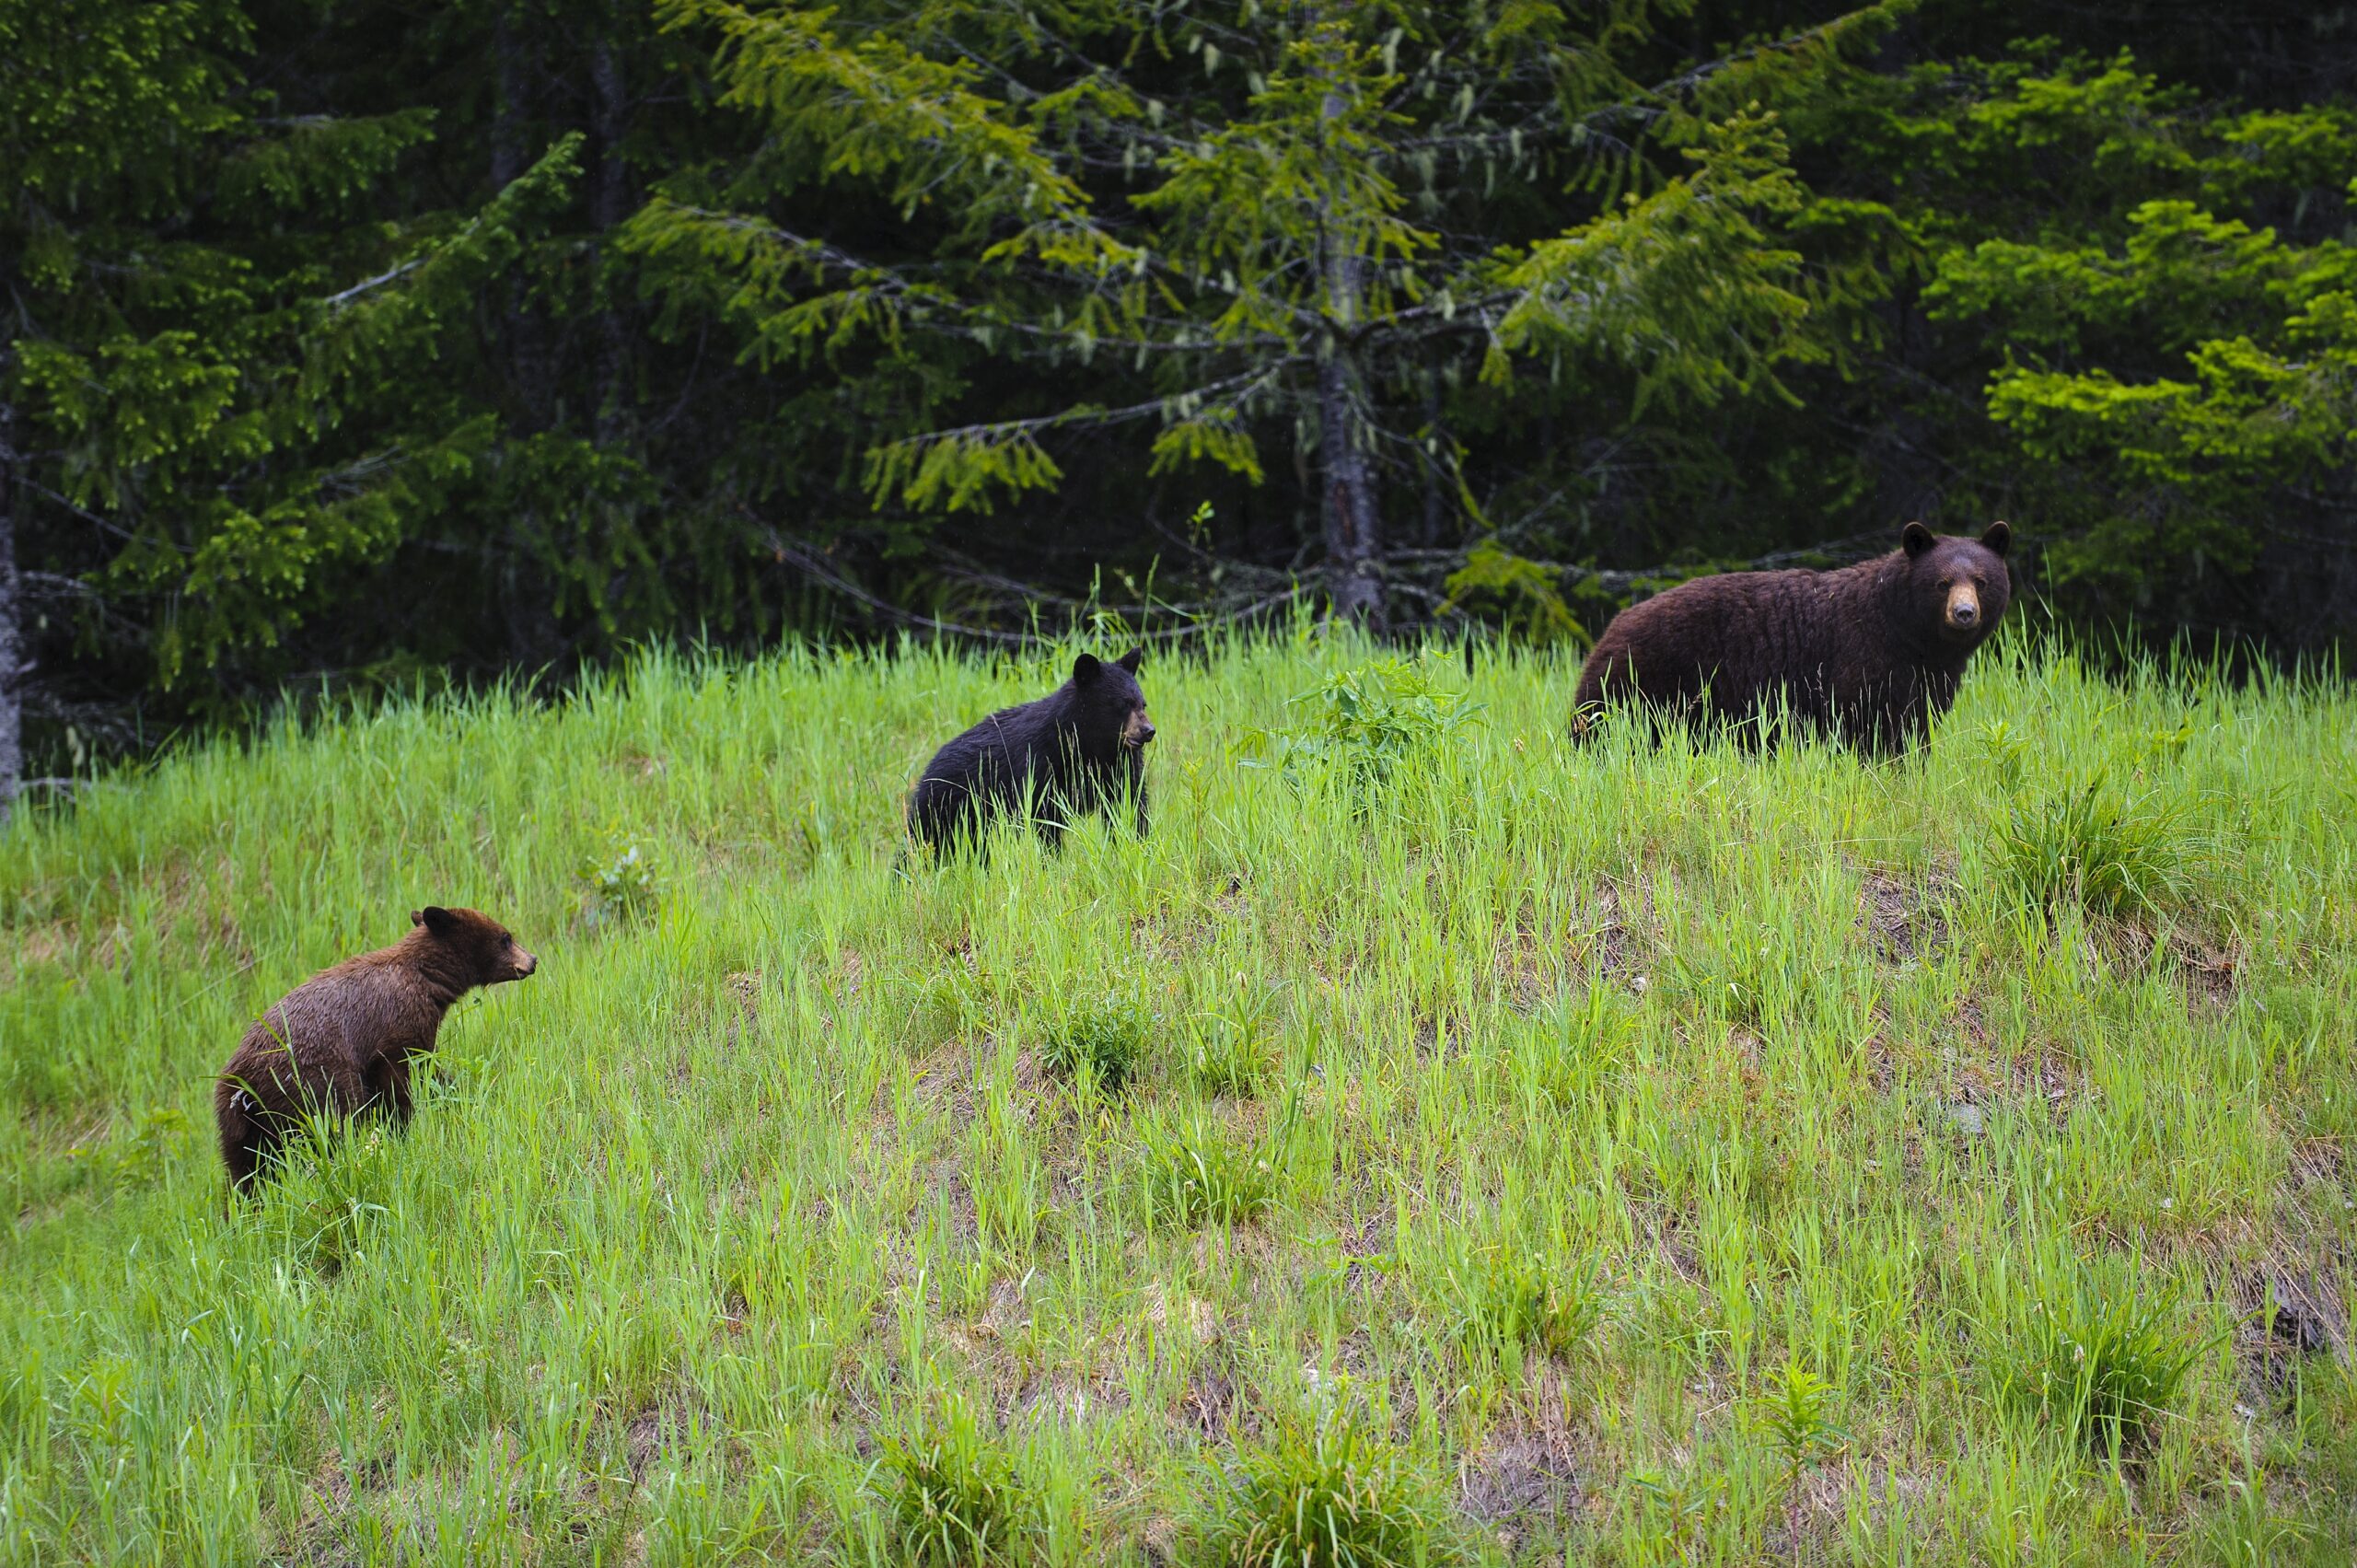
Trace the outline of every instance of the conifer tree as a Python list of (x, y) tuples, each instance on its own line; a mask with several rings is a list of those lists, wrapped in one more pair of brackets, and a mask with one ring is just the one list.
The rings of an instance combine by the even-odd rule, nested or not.
[(70, 624), (92, 664), (134, 667), (140, 684), (194, 684), (217, 659), (273, 643), (322, 603), (325, 578), (380, 560), (485, 440), (483, 426), (418, 387), (447, 324), (465, 311), (574, 171), (571, 144), (554, 147), (480, 210), (403, 225), (375, 220), (368, 197), (432, 128), (424, 110), (363, 118), (276, 117), (272, 97), (239, 74), (253, 26), (238, 0), (0, 0), (0, 162), (15, 178), (0, 216), (0, 806), (13, 795), (21, 746), (27, 626)]
[[(2277, 631), (2321, 642), (2357, 594), (2357, 261), (2345, 238), (2357, 203), (2357, 110), (2326, 103), (2287, 111), (2205, 104), (2162, 83), (2127, 53), (2101, 61), (2047, 48), (1945, 73), (1935, 91), (1920, 72), (1888, 134), (1937, 153), (1919, 162), (1902, 210), (1926, 254), (1930, 314), (1983, 345), (1985, 409), (1998, 429), (1988, 459), (2042, 518), (2047, 572), (2075, 606), (2217, 630), (2271, 620)], [(2263, 562), (2282, 579), (2265, 594), (2270, 611), (2245, 600)]]
[[(960, 343), (968, 363), (1027, 361), (1073, 395), (1039, 412), (970, 416), (958, 382), (923, 385), (913, 428), (872, 442), (864, 479), (879, 504), (976, 511), (1062, 476), (1049, 436), (1149, 424), (1155, 467), (1205, 460), (1258, 481), (1278, 440), (1313, 459), (1329, 591), (1342, 614), (1384, 621), (1385, 474), (1456, 458), (1427, 415), (1432, 378), (1510, 381), (1526, 357), (1558, 377), (1606, 361), (1633, 373), (1639, 401), (1713, 401), (1771, 377), (1778, 361), (1822, 353), (1803, 328), (1818, 287), (1772, 226), (1805, 204), (1770, 103), (1808, 82), (1874, 12), (1857, 12), (1651, 82), (1641, 73), (1675, 4), (1240, 4), (1178, 10), (1139, 0), (1007, 6), (990, 0), (880, 0), (825, 8), (665, 0), (671, 23), (716, 32), (724, 101), (760, 118), (769, 136), (756, 158), (671, 182), (633, 221), (627, 240), (675, 308), (706, 308), (733, 325), (756, 360), (838, 366), (854, 354), (916, 361), (925, 341)], [(897, 213), (906, 229), (886, 251), (854, 250), (837, 223), (794, 223), (820, 191)], [(1124, 366), (1132, 396), (1117, 404), (1089, 397), (1096, 365)], [(1590, 215), (1564, 226), (1567, 190)]]

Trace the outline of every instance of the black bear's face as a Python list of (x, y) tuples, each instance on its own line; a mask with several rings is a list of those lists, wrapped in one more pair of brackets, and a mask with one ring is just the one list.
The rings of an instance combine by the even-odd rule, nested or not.
[(521, 947), (508, 930), (479, 911), (430, 906), (412, 914), (412, 925), (423, 927), (430, 939), (457, 955), (460, 964), (474, 984), (486, 986), (523, 979), (537, 970), (537, 958)]
[(1902, 550), (1908, 564), (1908, 596), (1913, 623), (1933, 625), (1943, 641), (1968, 650), (1988, 635), (2000, 621), (2010, 601), (2010, 582), (2004, 558), (2010, 544), (2010, 527), (2002, 521), (1991, 524), (1978, 541), (1962, 536), (1936, 536), (1920, 523), (1910, 523), (1902, 534)]
[(1136, 679), (1144, 650), (1138, 647), (1109, 665), (1086, 653), (1075, 660), (1072, 682), (1081, 707), (1078, 728), (1085, 743), (1093, 747), (1114, 743), (1132, 751), (1141, 749), (1157, 733), (1147, 716), (1146, 704)]

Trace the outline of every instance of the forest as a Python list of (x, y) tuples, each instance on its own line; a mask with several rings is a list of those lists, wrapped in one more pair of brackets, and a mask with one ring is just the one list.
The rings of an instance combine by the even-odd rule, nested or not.
[(1162, 643), (1281, 615), (1333, 612), (1389, 636), (1439, 625), (1574, 647), (1651, 588), (1731, 565), (1842, 563), (1887, 548), (1908, 519), (1961, 531), (2009, 518), (2026, 618), (2110, 645), (2185, 642), (2290, 664), (2334, 657), (2357, 618), (2357, 255), (2347, 240), (2357, 156), (2357, 5), (1762, 0), (858, 0), (820, 7), (694, 0), (0, 0), (0, 800), (192, 731), (391, 690), (575, 681), (633, 647), (917, 638), (1001, 647), (1109, 611)]

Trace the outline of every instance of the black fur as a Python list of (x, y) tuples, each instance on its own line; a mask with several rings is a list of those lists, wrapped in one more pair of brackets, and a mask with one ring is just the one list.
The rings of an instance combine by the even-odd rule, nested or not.
[(1137, 649), (1109, 664), (1086, 653), (1077, 656), (1071, 679), (1045, 698), (995, 713), (945, 745), (927, 765), (909, 805), (911, 832), (936, 849), (980, 839), (998, 815), (1010, 812), (1028, 817), (1051, 848), (1075, 814), (1094, 810), (1109, 814), (1122, 803), (1134, 800), (1134, 826), (1142, 837), (1149, 829), (1143, 749), (1155, 735), (1136, 678), (1144, 650)]
[[(1920, 524), (1909, 524), (1898, 552), (1845, 569), (1726, 574), (1690, 581), (1623, 611), (1610, 623), (1584, 665), (1575, 700), (1574, 733), (1584, 731), (1607, 699), (1637, 699), (1655, 720), (1681, 719), (1696, 726), (1739, 723), (1749, 738), (1781, 703), (1805, 726), (1884, 754), (1927, 740), (1932, 721), (1951, 707), (1968, 657), (1998, 623), (2010, 599), (2007, 524), (1996, 523), (1980, 539), (1933, 535)], [(1950, 589), (1976, 587), (1978, 604), (1969, 625), (1952, 620)]]

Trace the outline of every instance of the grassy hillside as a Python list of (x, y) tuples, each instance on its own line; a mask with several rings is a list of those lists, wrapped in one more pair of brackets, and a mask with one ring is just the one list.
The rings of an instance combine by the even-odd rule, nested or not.
[[(1156, 827), (1143, 843), (1091, 826), (1055, 858), (1012, 839), (988, 863), (894, 874), (900, 796), (932, 746), (993, 706), (1046, 690), (1065, 663), (794, 655), (743, 669), (659, 659), (562, 706), (423, 704), (192, 752), (0, 835), (0, 1562), (908, 1562), (930, 1540), (1048, 1563), (1245, 1559), (1323, 1519), (1363, 1561), (2347, 1561), (2357, 1543), (2357, 699), (2342, 685), (2096, 679), (2066, 658), (1985, 654), (1927, 757), (1881, 767), (1811, 746), (1772, 756), (1561, 740), (1571, 670), (1543, 656), (1423, 667), (1439, 695), (1364, 743), (1250, 747), (1251, 732), (1316, 728), (1331, 703), (1291, 701), (1371, 654), (1312, 638), (1147, 666)], [(397, 937), (423, 901), (483, 906), (542, 956), (539, 976), (461, 1004), (412, 1132), (336, 1140), (227, 1218), (209, 1122), (209, 1082), (256, 1011), (319, 965)], [(1458, 687), (1480, 712), (1444, 730)]]

